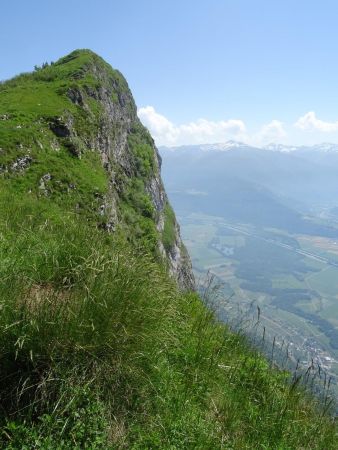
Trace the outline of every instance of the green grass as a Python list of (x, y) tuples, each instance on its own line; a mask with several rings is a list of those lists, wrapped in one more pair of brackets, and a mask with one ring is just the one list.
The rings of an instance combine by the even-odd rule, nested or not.
[(165, 208), (164, 215), (164, 224), (163, 235), (162, 239), (164, 247), (169, 253), (175, 243), (176, 235), (176, 230), (175, 225), (176, 223), (175, 216), (174, 212), (169, 204), (167, 204)]
[(324, 266), (323, 270), (319, 272), (314, 274), (308, 279), (308, 283), (312, 289), (315, 289), (324, 294), (329, 295), (336, 295), (338, 289), (337, 272), (337, 268)]
[[(126, 81), (118, 71), (111, 68), (106, 62), (89, 50), (82, 50), (73, 52), (55, 63), (44, 67), (33, 72), (20, 75), (0, 85), (0, 174), (7, 189), (24, 194), (28, 192), (32, 195), (46, 196), (59, 203), (66, 209), (81, 212), (93, 221), (104, 227), (109, 221), (109, 217), (99, 214), (100, 207), (108, 194), (108, 174), (102, 165), (96, 144), (98, 131), (108, 118), (99, 98), (101, 90), (108, 91), (112, 100), (120, 107), (120, 97), (123, 98), (125, 113), (131, 121), (127, 137), (130, 168), (111, 160), (111, 171), (114, 175), (114, 186), (119, 192), (117, 203), (117, 214), (122, 234), (127, 235), (133, 244), (146, 248), (148, 252), (158, 255), (158, 244), (162, 237), (156, 228), (155, 219), (156, 214), (147, 188), (150, 178), (159, 175), (154, 153), (153, 141), (149, 133), (140, 123), (136, 115), (136, 108)], [(55, 136), (50, 126), (57, 121), (63, 124), (71, 123), (72, 136), (64, 137)], [(17, 160), (27, 155), (32, 160), (24, 171), (16, 171), (11, 168)], [(110, 134), (109, 139), (113, 142), (122, 132), (120, 121), (110, 125)], [(86, 106), (73, 103), (69, 97), (69, 92), (77, 92)], [(41, 189), (41, 178), (47, 175), (51, 178), (46, 184), (46, 189)]]
[[(204, 303), (213, 302), (213, 287), (206, 288), (202, 300), (196, 293), (181, 293), (154, 251), (159, 237), (154, 220), (156, 214), (146, 189), (147, 181), (157, 166), (150, 157), (151, 137), (135, 123), (128, 142), (133, 173), (127, 174), (118, 166), (112, 168), (118, 183), (118, 213), (122, 222), (114, 234), (103, 231), (102, 222), (106, 219), (98, 213), (102, 199), (109, 195), (108, 177), (96, 152), (87, 146), (102, 111), (98, 102), (88, 100), (91, 112), (86, 114), (66, 97), (65, 92), (74, 85), (85, 89), (96, 89), (99, 83), (110, 83), (116, 88), (112, 95), (114, 101), (130, 91), (122, 76), (90, 51), (76, 51), (56, 63), (30, 74), (24, 74), (0, 86), (0, 116), (7, 113), (10, 118), (0, 121), (1, 174), (0, 182), (0, 448), (19, 449), (274, 449), (286, 450), (298, 448), (332, 450), (337, 449), (337, 426), (329, 414), (328, 399), (323, 403), (310, 396), (298, 381), (290, 384), (287, 373), (271, 368), (266, 359), (250, 346), (245, 338), (217, 322), (213, 313)], [(79, 158), (70, 152), (67, 142), (54, 136), (48, 124), (61, 114), (66, 121), (70, 114), (74, 120), (80, 151)], [(168, 249), (173, 245), (174, 212), (168, 206), (162, 239)], [(28, 154), (33, 160), (23, 172), (12, 169), (13, 160)], [(103, 71), (103, 80), (92, 75), (97, 68)], [(41, 178), (50, 174), (41, 189)]]
[(68, 213), (48, 199), (1, 195), (0, 246), (1, 257), (0, 274), (0, 355), (1, 361), (0, 394), (1, 403), (0, 432), (1, 445), (8, 449), (91, 448), (178, 448), (290, 449), (299, 448), (336, 449), (336, 428), (331, 419), (321, 412), (321, 406), (299, 388), (288, 384), (286, 374), (270, 368), (266, 360), (248, 345), (245, 339), (217, 323), (212, 313), (195, 294), (181, 294), (162, 268), (149, 257), (136, 253), (126, 242), (96, 229), (78, 216)]

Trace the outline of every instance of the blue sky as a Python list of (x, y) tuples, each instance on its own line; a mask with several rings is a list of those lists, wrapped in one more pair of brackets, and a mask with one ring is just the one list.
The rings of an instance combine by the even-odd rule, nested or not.
[(260, 146), (271, 141), (289, 144), (311, 144), (325, 141), (338, 142), (338, 2), (331, 0), (274, 0), (160, 0), (95, 0), (61, 0), (54, 2), (35, 0), (12, 0), (1, 5), (0, 49), (1, 53), (0, 79), (6, 79), (20, 72), (31, 70), (36, 64), (57, 59), (76, 48), (91, 48), (124, 74), (128, 81), (140, 111), (140, 117), (153, 133), (158, 144), (174, 144), (224, 141), (228, 139), (240, 139)]

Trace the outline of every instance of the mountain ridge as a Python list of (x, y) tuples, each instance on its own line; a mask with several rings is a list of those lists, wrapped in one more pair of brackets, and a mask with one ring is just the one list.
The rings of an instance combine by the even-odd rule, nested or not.
[(320, 144), (306, 145), (287, 145), (275, 143), (272, 143), (260, 146), (233, 140), (229, 140), (229, 141), (204, 144), (181, 145), (168, 147), (164, 145), (158, 147), (165, 150), (176, 151), (195, 148), (204, 151), (227, 151), (241, 148), (267, 150), (289, 153), (289, 152), (306, 151), (306, 150), (313, 151), (333, 153), (338, 152), (338, 144), (324, 142)]
[[(174, 150), (163, 147), (159, 147), (163, 160), (163, 173), (169, 190), (194, 190), (208, 192), (211, 188), (218, 196), (226, 184), (236, 182), (236, 187), (232, 184), (224, 193), (225, 197), (229, 194), (234, 201), (242, 186), (250, 184), (252, 191), (256, 191), (260, 188), (270, 192), (279, 202), (286, 202), (291, 208), (293, 203), (296, 209), (303, 204), (301, 210), (306, 214), (321, 204), (330, 203), (335, 206), (338, 196), (338, 187), (336, 181), (336, 175), (338, 168), (338, 153), (335, 146), (325, 144), (319, 147), (307, 148), (300, 147), (295, 151), (275, 151), (236, 144), (230, 143), (223, 151), (221, 145), (199, 146), (186, 146), (178, 147)], [(186, 165), (191, 165), (192, 170), (183, 174)], [(240, 198), (237, 202), (239, 208), (238, 213), (242, 211), (240, 207)]]
[[(140, 241), (147, 240), (150, 251), (159, 253), (168, 264), (169, 270), (183, 287), (192, 288), (194, 284), (189, 258), (180, 237), (179, 227), (168, 201), (160, 175), (160, 157), (151, 136), (137, 118), (136, 107), (127, 83), (119, 71), (114, 70), (101, 58), (89, 50), (77, 50), (52, 64), (39, 68), (32, 74), (22, 75), (0, 86), (0, 93), (2, 100), (0, 116), (4, 139), (0, 140), (2, 163), (0, 171), (6, 177), (12, 177), (19, 172), (12, 169), (17, 166), (21, 167), (21, 171), (37, 173), (39, 180), (26, 187), (32, 193), (42, 194), (56, 201), (61, 189), (67, 190), (70, 203), (80, 188), (75, 189), (74, 174), (68, 173), (67, 182), (60, 179), (65, 176), (54, 172), (55, 159), (65, 153), (72, 158), (72, 163), (76, 167), (76, 160), (88, 160), (98, 154), (108, 182), (106, 192), (95, 192), (95, 186), (86, 195), (96, 210), (98, 226), (110, 231), (123, 227), (130, 228), (130, 238), (139, 236)], [(20, 105), (11, 104), (11, 88), (21, 80), (22, 101)], [(11, 127), (16, 127), (17, 143), (6, 141), (6, 133), (10, 134)], [(38, 167), (42, 157), (46, 157), (46, 165), (44, 174)], [(39, 102), (29, 103), (32, 90)], [(77, 207), (79, 211), (88, 212), (88, 207)]]
[(0, 85), (0, 438), (0, 447), (8, 449), (109, 450), (121, 449), (258, 448), (298, 448), (303, 447), (336, 448), (336, 426), (329, 414), (328, 393), (323, 403), (302, 388), (302, 374), (292, 381), (288, 373), (274, 367), (245, 338), (217, 320), (212, 310), (218, 291), (212, 280), (207, 280), (199, 295), (193, 291), (189, 257), (181, 244), (178, 224), (163, 187), (160, 175), (161, 161), (150, 135), (135, 117), (135, 105), (129, 88), (121, 74), (91, 51), (74, 51), (57, 62), (18, 76)]

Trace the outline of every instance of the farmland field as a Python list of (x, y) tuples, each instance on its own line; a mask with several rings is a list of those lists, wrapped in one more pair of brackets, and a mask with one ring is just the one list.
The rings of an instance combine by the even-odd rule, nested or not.
[(283, 346), (288, 344), (288, 353), (292, 361), (300, 360), (304, 367), (313, 361), (321, 366), (334, 380), (338, 380), (338, 268), (335, 264), (338, 256), (336, 246), (333, 240), (312, 236), (289, 235), (284, 230), (257, 228), (249, 224), (230, 222), (223, 218), (201, 214), (181, 214), (179, 216), (184, 241), (191, 256), (196, 277), (199, 283), (203, 283), (207, 273), (214, 275), (223, 289), (223, 301), (218, 301), (218, 312), (220, 317), (225, 320), (242, 316), (247, 318), (248, 322), (255, 323), (258, 305), (260, 312), (260, 325), (266, 329), (266, 336)]

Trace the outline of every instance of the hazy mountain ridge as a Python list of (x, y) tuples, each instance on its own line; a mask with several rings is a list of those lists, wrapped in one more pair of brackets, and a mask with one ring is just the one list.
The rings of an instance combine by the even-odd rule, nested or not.
[[(306, 148), (300, 147), (293, 151), (275, 151), (231, 143), (225, 146), (220, 144), (207, 146), (185, 146), (172, 149), (161, 147), (160, 151), (163, 159), (163, 176), (169, 191), (179, 190), (184, 196), (173, 194), (172, 198), (177, 206), (190, 208), (189, 201), (198, 202), (187, 197), (187, 192), (193, 189), (209, 194), (209, 198), (199, 199), (201, 210), (217, 215), (221, 211), (233, 218), (260, 224), (274, 226), (281, 220), (290, 231), (314, 234), (316, 231), (312, 223), (305, 217), (315, 211), (317, 206), (325, 202), (334, 207), (338, 198), (338, 184), (335, 179), (338, 169), (338, 150), (327, 151), (327, 145)], [(321, 230), (329, 236), (336, 232), (329, 227), (325, 227)], [(248, 211), (252, 206), (253, 212)]]
[(206, 144), (198, 144), (174, 146), (167, 147), (162, 145), (160, 148), (175, 151), (193, 150), (212, 151), (226, 151), (241, 148), (261, 149), (287, 153), (294, 152), (315, 151), (327, 153), (338, 153), (338, 144), (330, 143), (325, 143), (310, 145), (289, 145), (274, 143), (267, 144), (263, 146), (255, 146), (243, 142), (232, 140), (224, 142)]

